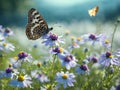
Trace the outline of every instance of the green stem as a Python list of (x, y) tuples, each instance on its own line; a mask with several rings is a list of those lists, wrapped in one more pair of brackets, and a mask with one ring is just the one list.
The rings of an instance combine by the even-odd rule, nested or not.
[(117, 29), (118, 23), (118, 21), (115, 25), (115, 26), (112, 37), (111, 44), (111, 53), (113, 49), (113, 43), (115, 34)]
[(53, 66), (52, 70), (54, 71), (51, 72), (54, 72), (55, 64), (56, 55), (53, 55)]

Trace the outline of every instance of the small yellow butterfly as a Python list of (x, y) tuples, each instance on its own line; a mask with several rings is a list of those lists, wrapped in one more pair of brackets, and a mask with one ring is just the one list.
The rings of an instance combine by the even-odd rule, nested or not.
[(88, 11), (89, 15), (92, 16), (96, 16), (97, 13), (99, 9), (99, 7), (97, 6), (93, 8), (89, 10)]

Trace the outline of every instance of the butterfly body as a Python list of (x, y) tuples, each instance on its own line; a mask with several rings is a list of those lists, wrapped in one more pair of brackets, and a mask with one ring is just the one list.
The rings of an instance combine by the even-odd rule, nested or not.
[(48, 26), (46, 22), (36, 9), (32, 8), (31, 8), (28, 13), (28, 23), (26, 27), (26, 37), (27, 35), (28, 39), (35, 40), (46, 34), (50, 31), (52, 30), (52, 28), (48, 28)]

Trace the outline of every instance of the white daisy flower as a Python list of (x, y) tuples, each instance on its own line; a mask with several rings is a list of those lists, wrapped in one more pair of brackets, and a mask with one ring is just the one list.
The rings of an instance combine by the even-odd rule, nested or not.
[(28, 75), (22, 76), (24, 75), (20, 75), (16, 78), (18, 79), (12, 80), (10, 81), (10, 85), (15, 87), (26, 88), (28, 87), (33, 88), (31, 86), (32, 82), (31, 79), (32, 81), (31, 77), (27, 76)]
[(60, 73), (59, 71), (56, 75), (57, 86), (55, 87), (59, 88), (61, 84), (62, 86), (63, 84), (64, 88), (67, 88), (67, 86), (73, 87), (75, 85), (72, 83), (76, 82), (75, 77), (76, 76), (72, 73), (66, 72), (65, 74), (62, 70)]

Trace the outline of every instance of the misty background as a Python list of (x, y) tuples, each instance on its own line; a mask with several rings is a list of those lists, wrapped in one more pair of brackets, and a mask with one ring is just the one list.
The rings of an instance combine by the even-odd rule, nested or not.
[[(112, 22), (116, 20), (120, 15), (120, 0), (0, 0), (0, 24), (4, 26), (12, 26), (25, 27), (27, 23), (27, 18), (28, 12), (30, 8), (36, 8), (41, 14), (48, 23), (68, 23), (68, 24), (76, 21), (78, 22), (89, 21), (94, 22), (98, 21), (103, 22)], [(96, 17), (90, 17), (88, 13), (88, 10), (96, 6), (99, 6), (99, 10)]]

